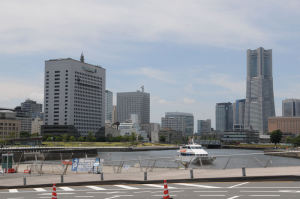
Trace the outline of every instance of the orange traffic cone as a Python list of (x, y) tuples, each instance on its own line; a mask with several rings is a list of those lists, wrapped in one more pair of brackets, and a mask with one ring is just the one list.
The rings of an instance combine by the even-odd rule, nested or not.
[(167, 180), (164, 180), (164, 192), (163, 199), (172, 199), (169, 195), (168, 187), (167, 182)]
[(53, 184), (52, 198), (53, 199), (57, 199), (56, 186), (56, 184)]

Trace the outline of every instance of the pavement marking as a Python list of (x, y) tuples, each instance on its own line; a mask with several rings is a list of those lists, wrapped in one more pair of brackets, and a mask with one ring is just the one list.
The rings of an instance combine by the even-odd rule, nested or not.
[[(142, 185), (156, 188), (162, 188), (163, 190), (164, 186), (163, 185), (151, 184), (144, 184)], [(177, 188), (170, 186), (167, 187), (170, 189), (177, 189)]]
[(81, 198), (93, 198), (95, 196), (76, 196), (74, 197)]
[(224, 193), (229, 191), (194, 191), (196, 193), (214, 193), (218, 192), (219, 193), (223, 193), (224, 192)]
[(178, 185), (189, 186), (203, 188), (221, 188), (219, 187), (205, 185), (194, 184), (180, 183), (174, 183)]
[(115, 186), (126, 189), (131, 190), (136, 190), (141, 188), (139, 188), (130, 186), (124, 185), (113, 185)]
[(201, 197), (223, 197), (227, 195), (225, 195), (198, 195)]
[(9, 189), (10, 194), (11, 193), (15, 193), (20, 192), (16, 189)]
[(249, 183), (250, 182), (246, 182), (242, 183), (228, 187), (229, 188), (233, 188), (241, 186)]
[(85, 186), (88, 188), (96, 190), (107, 190), (107, 189), (96, 186)]
[(122, 197), (132, 197), (134, 195), (117, 195), (115, 196), (114, 196), (107, 198), (104, 199), (110, 199)]
[(235, 196), (231, 197), (226, 199), (234, 199), (239, 197), (241, 196)]
[[(162, 193), (161, 195), (151, 195), (154, 197), (162, 197)], [(178, 195), (168, 194), (171, 196), (169, 197), (174, 197)]]
[(75, 190), (69, 187), (58, 187), (61, 189), (65, 191), (73, 191)]
[[(60, 195), (72, 195), (76, 193), (74, 193), (57, 193)], [(47, 195), (51, 196), (53, 194), (51, 193), (44, 193), (40, 194), (37, 194), (43, 196)]]
[(35, 191), (40, 192), (45, 192), (47, 191), (43, 188), (34, 188)]
[(251, 197), (278, 197), (281, 195), (248, 195)]

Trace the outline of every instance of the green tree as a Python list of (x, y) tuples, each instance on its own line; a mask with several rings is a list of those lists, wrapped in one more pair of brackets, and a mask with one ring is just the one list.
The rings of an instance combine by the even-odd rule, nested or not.
[(275, 144), (275, 147), (279, 142), (280, 144), (280, 142), (282, 138), (282, 132), (278, 129), (279, 130), (275, 130), (271, 132), (270, 137), (270, 141)]
[(70, 136), (69, 139), (69, 141), (73, 142), (77, 140), (76, 139), (74, 136)]
[(96, 141), (96, 139), (93, 133), (91, 132), (89, 132), (87, 137), (86, 138), (87, 143), (88, 142), (92, 142)]
[(20, 133), (20, 137), (23, 138), (29, 138), (30, 137), (30, 133), (29, 132), (25, 132), (23, 131), (21, 132)]
[(159, 141), (163, 143), (167, 142), (166, 141), (166, 137), (163, 135), (162, 134), (159, 138)]
[(85, 137), (82, 136), (78, 138), (79, 143), (80, 142), (84, 142), (85, 141)]
[(53, 137), (49, 137), (49, 135), (46, 139), (46, 141), (49, 141), (47, 142), (52, 141), (53, 141)]
[(55, 141), (62, 141), (63, 140), (62, 136), (55, 136)]
[(38, 133), (35, 133), (31, 134), (31, 137), (38, 137), (40, 135)]
[(69, 141), (70, 137), (68, 134), (64, 134), (63, 136), (62, 134), (62, 140), (65, 142)]

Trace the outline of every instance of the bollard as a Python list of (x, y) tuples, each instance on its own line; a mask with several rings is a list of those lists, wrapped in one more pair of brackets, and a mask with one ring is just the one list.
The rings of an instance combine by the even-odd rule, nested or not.
[(244, 178), (246, 175), (246, 168), (244, 166), (242, 169), (242, 174)]
[(26, 176), (23, 177), (23, 183), (25, 187), (27, 183), (26, 182)]
[(147, 181), (147, 172), (144, 172), (144, 181)]
[(61, 183), (64, 183), (64, 177), (65, 176), (61, 175)]
[(104, 181), (104, 175), (105, 174), (101, 173), (101, 181)]
[(194, 175), (193, 170), (192, 168), (190, 171), (190, 178), (193, 179), (194, 179)]

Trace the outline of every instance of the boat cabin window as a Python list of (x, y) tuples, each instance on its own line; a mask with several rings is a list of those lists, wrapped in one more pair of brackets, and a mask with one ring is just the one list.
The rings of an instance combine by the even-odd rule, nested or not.
[(198, 146), (196, 147), (190, 147), (193, 149), (202, 149), (202, 147)]
[(187, 147), (185, 146), (183, 146), (182, 149), (187, 149)]

